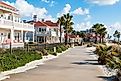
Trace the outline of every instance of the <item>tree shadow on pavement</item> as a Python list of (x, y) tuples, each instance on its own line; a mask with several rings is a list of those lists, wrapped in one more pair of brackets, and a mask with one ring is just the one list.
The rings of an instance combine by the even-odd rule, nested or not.
[(96, 61), (98, 60), (84, 60), (84, 61), (72, 62), (72, 64), (85, 65), (98, 65), (100, 64)]
[(104, 76), (97, 76), (97, 78), (101, 78), (105, 80), (106, 81), (120, 81), (115, 77), (117, 76), (106, 76), (102, 75)]

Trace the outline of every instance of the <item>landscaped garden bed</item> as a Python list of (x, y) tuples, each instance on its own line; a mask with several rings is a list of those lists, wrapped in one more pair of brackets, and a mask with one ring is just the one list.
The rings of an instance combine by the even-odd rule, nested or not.
[(108, 69), (106, 70), (110, 69), (108, 70), (112, 71), (112, 75), (114, 75), (115, 73), (115, 75), (119, 80), (120, 81), (121, 81), (121, 49), (120, 51), (121, 47), (118, 45), (109, 46), (105, 45), (99, 45), (95, 48), (97, 49), (93, 52), (97, 54), (98, 58), (98, 60), (99, 64), (104, 65), (106, 65), (104, 66)]
[(42, 59), (42, 56), (52, 55), (57, 56), (57, 53), (62, 53), (62, 51), (64, 51), (68, 49), (68, 46), (62, 45), (60, 45), (56, 47), (56, 51), (54, 51), (54, 47), (43, 49), (39, 50), (41, 51), (34, 50), (36, 51), (28, 51), (21, 49), (13, 49), (12, 55), (11, 53), (10, 55), (10, 51), (6, 49), (1, 49), (0, 60), (0, 71), (5, 71), (17, 68), (18, 67), (26, 65), (25, 64), (30, 62), (36, 60)]

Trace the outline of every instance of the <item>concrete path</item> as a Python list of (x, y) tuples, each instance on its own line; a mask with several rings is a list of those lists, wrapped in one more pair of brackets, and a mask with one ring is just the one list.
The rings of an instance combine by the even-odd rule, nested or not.
[(85, 47), (76, 47), (74, 48), (62, 55), (58, 58), (51, 60), (47, 61), (44, 65), (42, 65), (35, 69), (30, 70), (25, 73), (15, 74), (16, 75), (11, 75), (11, 78), (9, 79), (3, 80), (6, 81), (104, 81), (101, 77), (102, 73), (100, 69), (98, 67), (97, 61), (91, 57), (89, 52), (87, 52)]

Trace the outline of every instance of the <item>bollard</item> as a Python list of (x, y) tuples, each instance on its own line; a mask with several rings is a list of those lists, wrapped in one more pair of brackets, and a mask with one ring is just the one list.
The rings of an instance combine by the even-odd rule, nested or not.
[(54, 47), (54, 52), (56, 52), (56, 47)]

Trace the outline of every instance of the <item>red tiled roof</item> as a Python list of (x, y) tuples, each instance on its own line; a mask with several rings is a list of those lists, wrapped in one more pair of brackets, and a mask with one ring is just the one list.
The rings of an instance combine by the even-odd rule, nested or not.
[(11, 9), (16, 10), (16, 8), (12, 6), (7, 4), (4, 2), (0, 1), (0, 5), (4, 6)]
[(37, 22), (35, 22), (35, 27), (39, 27), (43, 26), (50, 27), (58, 27), (58, 23), (54, 23), (50, 21), (44, 21), (46, 22), (39, 21)]
[(39, 21), (34, 23), (36, 24), (33, 26), (37, 27), (44, 26), (48, 26), (44, 24), (43, 23)]

